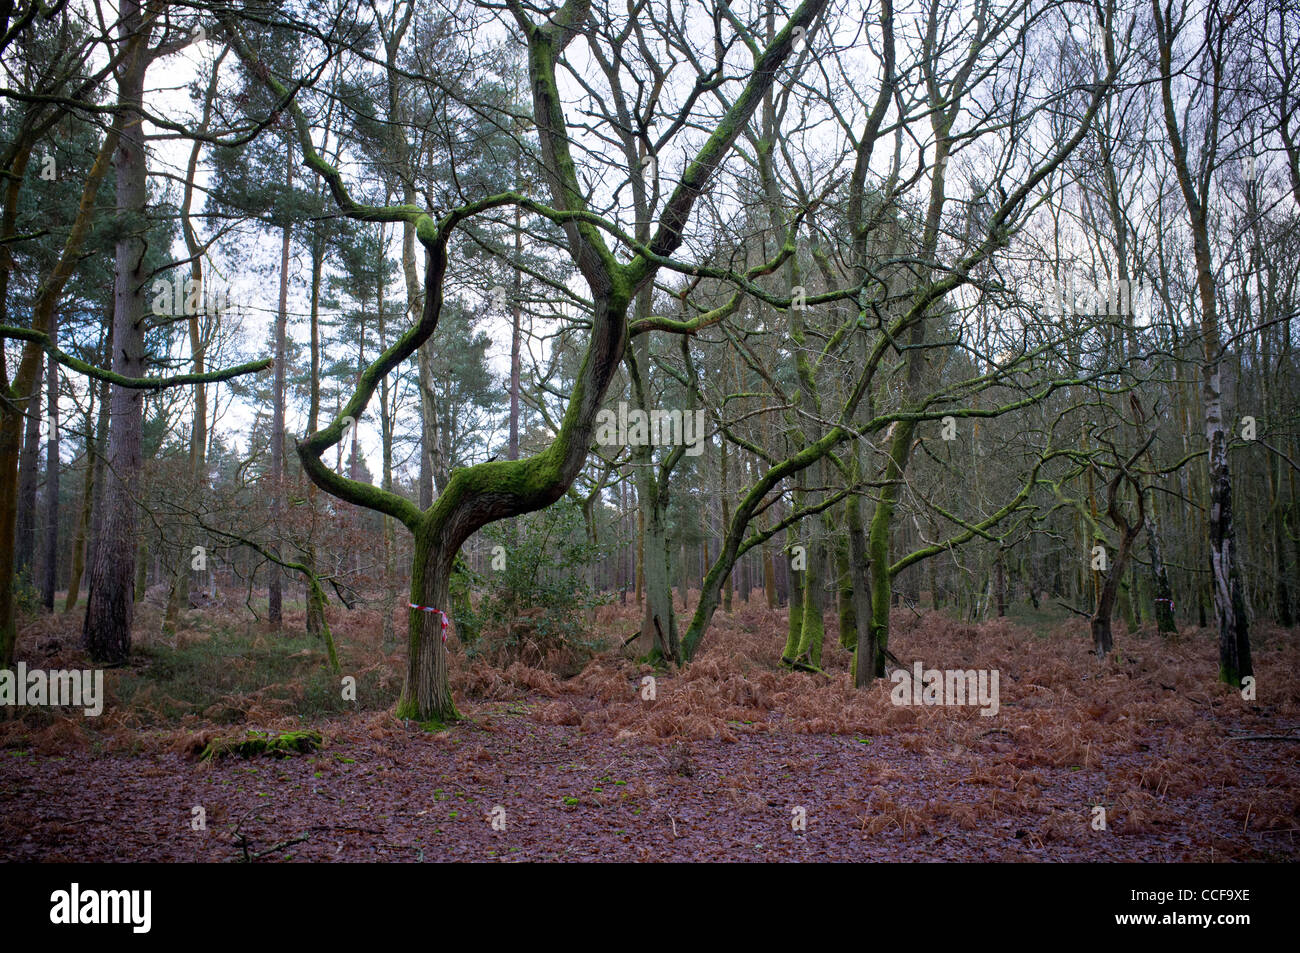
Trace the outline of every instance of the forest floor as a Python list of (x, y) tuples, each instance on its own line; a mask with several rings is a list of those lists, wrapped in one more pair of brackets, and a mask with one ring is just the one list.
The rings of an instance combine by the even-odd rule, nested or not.
[[(1300, 744), (1278, 738), (1300, 737), (1300, 642), (1295, 633), (1259, 626), (1252, 632), (1258, 688), (1253, 702), (1218, 682), (1213, 634), (1190, 628), (1171, 639), (1117, 627), (1117, 655), (1101, 665), (1089, 654), (1085, 623), (966, 625), (939, 613), (896, 610), (891, 648), (903, 662), (932, 668), (998, 670), (1001, 708), (990, 718), (974, 707), (894, 705), (889, 682), (855, 692), (830, 612), (823, 675), (788, 672), (778, 664), (787, 617), (756, 600), (719, 613), (698, 660), (684, 672), (656, 674), (654, 701), (641, 697), (648, 669), (610, 650), (584, 663), (569, 651), (537, 648), (525, 662), (453, 652), (454, 686), (463, 721), (444, 731), (426, 732), (389, 714), (402, 680), (402, 652), (382, 645), (376, 612), (330, 614), (345, 669), (358, 683), (357, 701), (344, 701), (317, 644), (236, 621), (235, 609), (194, 610), (175, 639), (160, 637), (156, 608), (140, 611), (132, 664), (106, 673), (107, 703), (101, 717), (23, 708), (0, 710), (0, 861), (405, 861), (480, 860), (1283, 861), (1300, 859)], [(195, 753), (214, 736), (306, 728), (322, 731), (325, 745), (310, 755), (200, 761)], [(88, 668), (76, 645), (81, 613), (38, 619), (22, 630), (18, 655), (31, 668)], [(607, 606), (593, 620), (613, 646), (634, 629), (634, 607)], [(302, 631), (302, 612), (286, 618), (286, 631)]]

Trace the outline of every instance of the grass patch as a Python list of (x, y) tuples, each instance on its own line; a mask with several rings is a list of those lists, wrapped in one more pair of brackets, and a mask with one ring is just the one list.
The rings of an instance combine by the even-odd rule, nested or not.
[(323, 646), (307, 634), (250, 632), (239, 627), (209, 631), (205, 636), (181, 640), (177, 647), (162, 643), (135, 646), (130, 667), (118, 671), (113, 691), (118, 705), (133, 710), (146, 725), (166, 725), (196, 714), (218, 724), (242, 724), (252, 708), (271, 709), (277, 714), (292, 714), (307, 718), (353, 711), (385, 710), (391, 702), (380, 690), (378, 671), (356, 674), (356, 701), (343, 700), (341, 678), (328, 671)]

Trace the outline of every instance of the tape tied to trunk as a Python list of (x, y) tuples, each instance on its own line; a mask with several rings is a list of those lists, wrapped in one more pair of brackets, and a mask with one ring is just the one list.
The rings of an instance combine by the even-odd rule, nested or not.
[(446, 613), (435, 607), (429, 606), (424, 606), (413, 603), (408, 603), (409, 608), (419, 611), (432, 613), (436, 613), (440, 616), (441, 624), (441, 638), (444, 645), (447, 641), (447, 632), (449, 623)]

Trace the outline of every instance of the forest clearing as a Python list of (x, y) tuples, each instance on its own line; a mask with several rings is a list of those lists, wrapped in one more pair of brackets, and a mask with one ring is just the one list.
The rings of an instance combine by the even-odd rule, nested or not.
[[(830, 677), (784, 670), (778, 656), (782, 615), (754, 600), (720, 623), (717, 642), (685, 671), (657, 677), (654, 700), (644, 697), (646, 667), (613, 648), (581, 665), (558, 643), (543, 657), (500, 667), (483, 658), (453, 667), (452, 682), (464, 721), (433, 735), (394, 718), (386, 701), (401, 683), (400, 657), (380, 646), (373, 614), (331, 620), (342, 644), (343, 671), (357, 673), (357, 703), (341, 703), (324, 679), (320, 649), (243, 628), (225, 613), (203, 613), (171, 640), (143, 640), (131, 669), (110, 674), (106, 719), (43, 715), (0, 724), (0, 781), (11, 794), (0, 826), (0, 859), (80, 861), (354, 861), (517, 860), (682, 861), (1294, 861), (1299, 854), (1300, 766), (1290, 745), (1274, 739), (1300, 726), (1300, 698), (1295, 691), (1268, 705), (1248, 703), (1214, 680), (1212, 642), (1193, 630), (1169, 638), (1138, 632), (1102, 667), (1087, 651), (1086, 625), (1066, 621), (1038, 634), (1008, 621), (969, 626), (935, 613), (895, 610), (901, 652), (937, 664), (1001, 669), (1001, 718), (992, 722), (973, 709), (893, 705), (886, 685), (859, 694), (844, 674), (850, 655), (833, 642), (824, 658)], [(320, 730), (325, 744), (306, 756), (200, 759), (212, 737)], [(1277, 629), (1261, 636), (1255, 661), (1260, 680), (1286, 679), (1298, 662), (1294, 637)], [(50, 669), (76, 666), (75, 632), (45, 626), (32, 638), (53, 653), (41, 661)], [(598, 609), (594, 624), (616, 644), (638, 621), (626, 607)], [(193, 806), (204, 806), (207, 830), (191, 830)], [(211, 671), (240, 659), (259, 662), (218, 676)], [(269, 668), (287, 680), (265, 684), (250, 675)], [(1106, 809), (1106, 829), (1095, 829), (1096, 807)], [(806, 828), (791, 826), (803, 807)]]

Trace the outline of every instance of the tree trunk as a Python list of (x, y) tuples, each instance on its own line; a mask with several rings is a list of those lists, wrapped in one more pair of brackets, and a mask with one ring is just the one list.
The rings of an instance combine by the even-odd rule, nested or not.
[[(209, 297), (204, 289), (203, 251), (192, 223), (191, 212), (197, 168), (202, 146), (201, 141), (194, 141), (187, 166), (185, 189), (180, 209), (182, 229), (188, 253), (191, 257), (191, 278), (202, 291), (205, 300)], [(189, 476), (191, 488), (197, 489), (203, 482), (208, 434), (207, 423), (206, 384), (201, 381), (194, 385), (193, 397), (194, 403), (189, 456)], [(182, 540), (164, 617), (163, 631), (169, 634), (176, 631), (179, 615), (189, 609), (192, 568), (192, 547)], [(188, 315), (188, 332), (193, 370), (197, 375), (204, 372), (205, 348), (199, 312)], [(201, 129), (206, 132), (209, 127), (216, 95), (220, 60), (213, 70), (206, 95)]]
[[(1144, 526), (1145, 520), (1144, 489), (1128, 470), (1145, 450), (1144, 446), (1118, 470), (1108, 483), (1107, 514), (1120, 533), (1117, 550), (1106, 571), (1101, 573), (1095, 610), (1091, 622), (1094, 650), (1099, 659), (1105, 658), (1113, 649), (1111, 626), (1114, 605), (1122, 585), (1134, 542)], [(1137, 516), (1131, 523), (1121, 512), (1121, 494), (1125, 484), (1132, 485), (1137, 497)]]
[[(1238, 687), (1244, 677), (1253, 675), (1247, 618), (1239, 571), (1233, 516), (1232, 481), (1227, 452), (1228, 437), (1222, 398), (1220, 328), (1217, 315), (1215, 276), (1208, 235), (1207, 208), (1209, 177), (1205, 177), (1206, 193), (1199, 193), (1190, 168), (1172, 91), (1174, 37), (1182, 24), (1167, 22), (1158, 4), (1153, 5), (1158, 47), (1163, 111), (1172, 160), (1190, 220), (1201, 314), (1201, 336), (1204, 358), (1202, 369), (1202, 405), (1208, 450), (1210, 566), (1214, 607), (1219, 632), (1220, 680)], [(1215, 89), (1222, 80), (1221, 48), (1210, 42), (1206, 52), (1212, 55)], [(1207, 143), (1217, 144), (1219, 116), (1217, 111), (1202, 135)], [(1223, 21), (1206, 17), (1207, 26), (1220, 30), (1217, 40), (1222, 41)]]
[(17, 534), (17, 569), (20, 579), (28, 585), (34, 584), (38, 476), (40, 449), (40, 418), (42, 407), (42, 396), (40, 392), (43, 376), (39, 368), (34, 381), (32, 398), (26, 409), (23, 443), (19, 467), (18, 523)]
[(995, 586), (997, 613), (997, 618), (1005, 618), (1007, 606), (1007, 589), (1004, 551), (1000, 547), (996, 554), (995, 571)]
[[(640, 542), (641, 584), (643, 603), (641, 630), (637, 642), (638, 655), (672, 661), (680, 659), (681, 653), (675, 606), (673, 600), (668, 517), (670, 463), (656, 467), (653, 446), (644, 443), (632, 448), (641, 534)], [(633, 401), (637, 409), (648, 413), (651, 408), (649, 369), (650, 359), (648, 337), (643, 335), (633, 341), (625, 361), (631, 380)], [(649, 315), (649, 288), (636, 299), (635, 312), (638, 316)], [(686, 568), (683, 558), (679, 574), (684, 581)], [(686, 594), (684, 583), (681, 588), (684, 607)]]
[[(382, 516), (383, 572), (384, 601), (381, 616), (382, 644), (386, 649), (395, 643), (394, 609), (398, 600), (394, 556), (395, 544), (395, 520), (386, 514)], [(387, 375), (380, 382), (381, 455), (382, 459), (381, 485), (389, 493), (393, 488), (393, 454), (394, 426), (392, 402)], [(376, 264), (379, 277), (377, 289), (377, 314), (380, 352), (386, 350), (388, 345), (387, 324), (384, 306), (385, 296), (384, 265), (382, 253)], [(381, 225), (379, 246), (382, 251), (386, 243)]]
[[(82, 478), (82, 500), (71, 549), (69, 583), (65, 601), (64, 612), (69, 612), (74, 608), (79, 598), (79, 592), (85, 565), (86, 545), (88, 539), (97, 455), (96, 450), (97, 441), (93, 424), (93, 409), (88, 408), (85, 419), (85, 453)], [(95, 400), (95, 386), (90, 387), (92, 406)], [(100, 432), (107, 426), (105, 420)]]
[[(688, 550), (688, 540), (684, 529), (679, 535), (678, 558), (676, 563), (678, 595), (682, 603), (683, 614), (688, 610), (689, 567)], [(670, 556), (670, 566), (673, 564)]]
[[(47, 382), (48, 429), (47, 446), (46, 479), (45, 560), (42, 597), (43, 604), (48, 611), (53, 612), (58, 570), (60, 470), (59, 445), (59, 408), (58, 365), (51, 357), (48, 361)], [(57, 319), (51, 321), (50, 331), (51, 343), (57, 340)]]
[(778, 604), (777, 595), (775, 565), (770, 545), (765, 541), (762, 547), (763, 575), (763, 581), (765, 598), (769, 609), (776, 609)]
[[(110, 384), (102, 381), (99, 385), (99, 407), (93, 447), (90, 455), (88, 479), (89, 484), (86, 490), (88, 501), (82, 505), (89, 515), (86, 532), (84, 561), (87, 565), (92, 561), (102, 524), (104, 470), (106, 465), (110, 419), (109, 413), (111, 397)], [(77, 594), (70, 585), (68, 610), (74, 606)], [(110, 327), (108, 350), (112, 351)], [(79, 570), (76, 578), (82, 578)]]
[(148, 581), (149, 555), (150, 555), (148, 543), (142, 534), (137, 546), (135, 580), (134, 585), (134, 601), (138, 603), (142, 602), (147, 591)]
[[(109, 665), (123, 664), (129, 656), (134, 607), (132, 595), (138, 516), (134, 493), (142, 468), (143, 392), (115, 385), (110, 388), (110, 421), (107, 465), (104, 470), (102, 520), (92, 561), (83, 639), (92, 661)], [(116, 159), (116, 203), (119, 220), (144, 222), (147, 199), (147, 174), (143, 135), (142, 99), (147, 62), (144, 42), (130, 49), (118, 71), (118, 108), (113, 119), (119, 137)], [(128, 232), (116, 239), (112, 364), (113, 372), (128, 377), (144, 377), (146, 362), (144, 341), (146, 306), (145, 238), (139, 232)], [(144, 29), (139, 0), (122, 0), (120, 34), (124, 42)]]
[[(513, 281), (510, 391), (508, 459), (513, 461), (519, 458), (519, 425), (521, 370), (521, 328), (522, 308), (520, 298), (522, 291), (522, 277), (518, 266), (515, 267)], [(522, 256), (521, 208), (516, 205), (514, 211), (514, 232), (516, 261)]]
[[(847, 517), (856, 629), (853, 659), (851, 665), (851, 672), (855, 687), (862, 688), (872, 683), (876, 676), (873, 665), (859, 666), (859, 659), (874, 659), (876, 654), (875, 647), (869, 644), (872, 638), (872, 611), (870, 581), (870, 565), (867, 540), (861, 516), (860, 497), (855, 493), (850, 496), (847, 503)], [(854, 457), (854, 473), (859, 469), (861, 457), (859, 449), (855, 446), (852, 450)]]
[(1152, 522), (1149, 530), (1148, 547), (1150, 558), (1154, 608), (1158, 631), (1165, 634), (1177, 631), (1174, 613), (1174, 601), (1167, 570), (1163, 558), (1163, 535), (1160, 524), (1158, 502), (1153, 500)]
[[(794, 546), (799, 545), (795, 527), (787, 529), (787, 542), (786, 565), (789, 590), (787, 636), (786, 644), (782, 652), (782, 661), (789, 663), (796, 659), (802, 630), (805, 569), (796, 569), (795, 565), (797, 557)], [(800, 564), (806, 567), (807, 551), (805, 546)], [(796, 501), (802, 496), (796, 492)]]
[[(719, 461), (720, 501), (723, 527), (727, 526), (730, 521), (730, 508), (727, 467), (728, 461), (728, 455), (727, 450), (728, 442), (724, 434), (719, 434)], [(729, 573), (724, 581), (723, 598), (723, 608), (725, 612), (731, 613), (733, 609), (733, 574)], [(707, 574), (708, 560), (706, 555), (703, 573)], [(747, 575), (742, 572), (742, 585), (747, 579)], [(703, 580), (700, 587), (703, 591)], [(748, 591), (744, 598), (748, 599)]]
[(638, 605), (642, 604), (644, 596), (644, 561), (645, 545), (644, 522), (644, 511), (641, 505), (639, 489), (637, 495), (637, 534), (635, 576), (635, 599)]
[[(0, 667), (12, 667), (17, 630), (15, 614), (16, 544), (19, 486), (19, 462), (24, 421), (22, 411), (31, 395), (33, 384), (20, 381), (21, 368), (12, 383), (21, 386), (10, 387), (7, 350), (0, 347), (0, 382), (17, 400), (0, 402)], [(30, 158), (33, 140), (17, 146), (7, 170), (3, 210), (0, 214), (0, 320), (7, 324), (10, 319), (8, 303), (10, 277), (14, 270), (12, 240), (15, 236), (19, 200), (25, 169)]]
[[(315, 432), (319, 425), (320, 391), (320, 352), (319, 309), (325, 247), (323, 233), (318, 222), (312, 234), (312, 260), (309, 321), (311, 374), (307, 433)], [(306, 610), (306, 630), (309, 636), (324, 639), (327, 645), (333, 645), (325, 613), (326, 600), (317, 578), (318, 567), (316, 541), (317, 523), (317, 500), (319, 489), (313, 481), (307, 480), (308, 509), (312, 526), (303, 549), (303, 562), (309, 571), (307, 575), (308, 591)]]
[(814, 539), (808, 546), (808, 567), (804, 577), (802, 619), (796, 659), (820, 668), (824, 637), (824, 575), (826, 567), (826, 545), (823, 539)]
[[(1219, 379), (1219, 366), (1217, 360), (1206, 371), (1204, 390), (1211, 487), (1210, 526), (1211, 562), (1214, 606), (1219, 629), (1220, 680), (1239, 687), (1242, 678), (1253, 675), (1247, 616), (1238, 565), (1233, 517), (1231, 474), (1227, 457), (1227, 434), (1224, 425)], [(1212, 353), (1210, 342), (1206, 343), (1207, 358), (1218, 350), (1217, 333)]]
[[(931, 598), (930, 602), (932, 610), (938, 610), (943, 604), (941, 586), (938, 575), (938, 560), (933, 558), (928, 561), (927, 572)], [(932, 520), (930, 524), (931, 538), (939, 539), (939, 527), (936, 521)], [(1033, 588), (1031, 584), (1031, 598), (1033, 598)]]
[(1286, 510), (1281, 501), (1281, 472), (1275, 473), (1275, 466), (1280, 470), (1281, 460), (1266, 465), (1271, 515), (1275, 573), (1274, 597), (1276, 618), (1281, 626), (1289, 629), (1294, 623), (1291, 607), (1291, 593), (1287, 580), (1291, 575), (1292, 571), (1288, 564), (1285, 528), (1287, 523)]
[(1094, 652), (1098, 658), (1105, 658), (1113, 649), (1113, 637), (1111, 629), (1111, 614), (1114, 598), (1114, 590), (1117, 586), (1111, 586), (1109, 578), (1107, 583), (1103, 585), (1096, 613), (1090, 621), (1090, 627), (1094, 648)]
[[(397, 717), (435, 726), (453, 721), (458, 718), (448, 679), (448, 657), (440, 613), (413, 608), (408, 610), (408, 662), (405, 682), (396, 711)], [(418, 606), (445, 609), (449, 604), (449, 582), (453, 558), (448, 556), (446, 541), (436, 527), (427, 524), (415, 537), (410, 602)]]
[[(676, 614), (672, 590), (670, 543), (667, 528), (667, 501), (662, 498), (649, 466), (639, 466), (637, 470), (638, 482), (638, 499), (642, 509), (643, 533), (643, 607), (641, 631), (638, 641), (638, 652), (642, 655), (657, 654), (665, 659), (674, 660), (680, 656)], [(651, 456), (640, 448), (636, 448), (637, 457)]]
[[(426, 341), (416, 351), (421, 420), (421, 447), (419, 472), (418, 499), (420, 508), (425, 511), (432, 505), (435, 488), (435, 474), (440, 465), (441, 449), (439, 441), (438, 410), (432, 364), (432, 342)], [(421, 287), (416, 263), (415, 240), (415, 226), (406, 221), (403, 225), (402, 268), (407, 300), (408, 317), (412, 324), (418, 322), (424, 306), (424, 293)], [(415, 189), (408, 184), (404, 184), (404, 202), (414, 204), (416, 197)]]
[(854, 580), (847, 536), (841, 536), (836, 539), (837, 604), (840, 633), (839, 640), (842, 647), (851, 651), (855, 648), (857, 639), (856, 609), (854, 602)]
[[(895, 433), (890, 441), (884, 476), (885, 482), (871, 522), (868, 538), (868, 553), (871, 582), (870, 594), (872, 610), (869, 638), (864, 641), (860, 637), (857, 650), (858, 656), (856, 672), (863, 673), (863, 655), (866, 654), (867, 669), (876, 679), (885, 677), (885, 651), (888, 642), (892, 585), (890, 566), (890, 528), (911, 448), (915, 421), (905, 420), (894, 423)], [(917, 352), (908, 351), (909, 364)]]
[[(283, 533), (281, 525), (285, 491), (284, 482), (284, 435), (286, 419), (287, 301), (290, 256), (291, 228), (286, 224), (282, 229), (278, 310), (275, 323), (274, 401), (271, 440), (271, 530), (274, 536), (270, 547), (278, 553), (280, 539)], [(282, 625), (282, 593), (283, 573), (275, 562), (268, 562), (268, 622), (272, 628), (278, 630)], [(286, 188), (292, 186), (293, 150), (288, 149), (287, 156)]]

